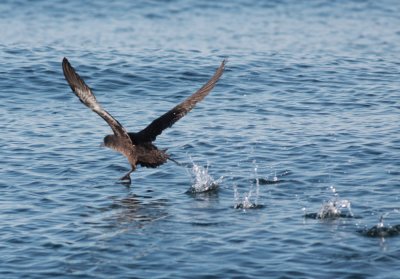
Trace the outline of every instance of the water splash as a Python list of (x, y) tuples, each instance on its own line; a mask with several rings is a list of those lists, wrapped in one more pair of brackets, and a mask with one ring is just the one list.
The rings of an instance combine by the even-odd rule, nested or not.
[(199, 165), (198, 165), (192, 161), (192, 165), (191, 172), (190, 172), (193, 182), (189, 190), (190, 193), (202, 193), (217, 190), (223, 179), (223, 176), (222, 176), (216, 180), (210, 175), (208, 171), (209, 167), (208, 163), (205, 168)]
[[(344, 199), (340, 199), (335, 187), (331, 185), (330, 189), (333, 194), (333, 197), (321, 206), (320, 210), (316, 213), (305, 214), (305, 218), (324, 219), (348, 218), (353, 218), (354, 215), (351, 209), (351, 201)], [(305, 209), (302, 210), (305, 211)]]
[[(346, 200), (338, 200), (334, 199), (336, 200), (331, 200), (322, 205), (322, 206), (317, 214), (317, 218), (320, 219), (332, 219), (342, 217), (352, 217), (354, 216), (351, 210), (351, 205), (350, 201)], [(343, 213), (343, 209), (347, 210), (347, 213)]]
[(331, 186), (330, 188), (333, 194), (333, 199), (332, 197), (329, 201), (322, 205), (322, 206), (317, 214), (317, 218), (320, 219), (332, 219), (342, 217), (354, 217), (354, 214), (352, 213), (350, 201), (345, 199), (339, 199), (339, 195), (336, 190), (335, 186)]
[[(252, 184), (250, 188), (249, 192), (245, 193), (241, 196), (237, 188), (237, 185), (234, 185), (234, 197), (235, 203), (234, 208), (237, 209), (244, 209), (242, 210), (258, 208), (262, 207), (262, 206), (258, 204), (259, 195), (260, 191), (260, 185), (258, 175), (258, 167), (256, 164), (254, 168), (255, 186), (255, 191), (254, 189), (254, 185)], [(253, 192), (255, 192), (255, 196), (253, 197)], [(254, 198), (254, 202), (252, 201), (253, 199)]]
[[(258, 171), (258, 167), (259, 166), (255, 165), (254, 170), (254, 175), (256, 183), (256, 188), (255, 205), (257, 205), (258, 204), (259, 192), (260, 185), (259, 180)], [(252, 163), (255, 164), (255, 161)]]
[(256, 208), (257, 206), (257, 204), (251, 201), (252, 193), (251, 189), (248, 193), (244, 193), (243, 196), (241, 196), (238, 190), (236, 185), (234, 185), (234, 197), (235, 203), (234, 208), (237, 209), (247, 209)]
[(378, 223), (374, 226), (370, 228), (365, 228), (359, 231), (359, 232), (365, 236), (370, 237), (378, 237), (382, 238), (395, 236), (399, 236), (400, 234), (400, 224), (395, 225), (393, 226), (384, 224), (384, 219), (388, 217), (390, 213), (396, 212), (394, 213), (399, 213), (399, 211), (397, 210), (393, 210), (393, 212), (389, 212), (381, 215), (381, 216)]
[(384, 214), (382, 214), (379, 220), (379, 223), (377, 225), (378, 228), (380, 228), (384, 227), (384, 218), (388, 216), (390, 214), (388, 213)]

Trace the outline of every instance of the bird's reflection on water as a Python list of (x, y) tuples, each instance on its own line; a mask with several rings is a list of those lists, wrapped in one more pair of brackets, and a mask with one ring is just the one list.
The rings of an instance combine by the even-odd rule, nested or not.
[(118, 225), (134, 227), (142, 227), (150, 223), (164, 219), (169, 215), (166, 210), (167, 204), (167, 199), (161, 199), (155, 200), (150, 196), (140, 196), (133, 194), (129, 194), (126, 198), (118, 199), (113, 202), (112, 207), (115, 211), (115, 212), (111, 217), (116, 224)]

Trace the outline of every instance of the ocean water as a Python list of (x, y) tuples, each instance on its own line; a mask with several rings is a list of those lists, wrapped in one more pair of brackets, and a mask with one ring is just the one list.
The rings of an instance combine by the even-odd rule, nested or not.
[[(0, 159), (0, 278), (400, 278), (400, 233), (383, 234), (365, 233), (371, 228), (397, 228), (400, 223), (400, 102), (400, 1), (182, 1), (97, 1), (93, 3), (78, 1), (5, 1), (0, 2)], [(66, 56), (95, 93), (99, 102), (129, 130), (138, 131), (198, 89), (215, 71), (222, 59), (229, 58), (226, 71), (214, 90), (195, 109), (160, 136), (155, 144), (166, 149), (182, 166), (170, 162), (156, 169), (139, 168), (132, 175), (131, 188), (118, 182), (118, 178), (130, 169), (124, 156), (99, 146), (110, 129), (104, 121), (80, 103), (64, 80), (60, 62)]]

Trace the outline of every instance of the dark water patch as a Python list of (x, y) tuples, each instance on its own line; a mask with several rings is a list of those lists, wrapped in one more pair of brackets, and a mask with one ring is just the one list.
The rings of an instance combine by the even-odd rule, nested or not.
[(304, 215), (305, 218), (310, 219), (318, 219), (329, 220), (333, 220), (341, 218), (348, 219), (359, 219), (363, 218), (361, 216), (357, 216), (351, 215), (347, 213), (343, 213), (333, 214), (321, 216), (321, 214), (319, 213), (308, 213)]
[(379, 238), (390, 237), (399, 236), (400, 234), (400, 225), (388, 226), (381, 226), (377, 225), (370, 228), (365, 228), (357, 231), (364, 236), (369, 237), (381, 237)]
[(197, 189), (194, 187), (189, 188), (185, 193), (193, 197), (217, 197), (218, 195), (219, 188), (219, 184), (211, 183), (209, 186), (204, 188), (204, 190), (201, 190)]
[(257, 183), (258, 181), (259, 185), (270, 185), (277, 184), (285, 182), (285, 180), (269, 179), (262, 178), (258, 178), (253, 180), (253, 183)]
[(261, 204), (251, 204), (243, 203), (239, 203), (234, 205), (234, 209), (261, 209), (265, 208), (265, 206)]
[(196, 222), (192, 222), (191, 224), (192, 226), (203, 227), (208, 227), (221, 226), (222, 224), (223, 223), (213, 222), (206, 223)]

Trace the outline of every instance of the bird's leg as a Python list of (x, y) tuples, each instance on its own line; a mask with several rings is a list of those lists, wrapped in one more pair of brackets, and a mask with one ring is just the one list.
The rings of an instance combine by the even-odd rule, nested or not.
[(168, 158), (167, 159), (173, 162), (179, 166), (183, 166), (184, 165), (180, 163), (174, 159), (173, 159), (168, 156)]
[(134, 170), (135, 172), (135, 168), (132, 168), (129, 172), (119, 179), (123, 182), (129, 184), (131, 184), (131, 180), (130, 175)]

